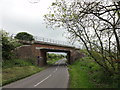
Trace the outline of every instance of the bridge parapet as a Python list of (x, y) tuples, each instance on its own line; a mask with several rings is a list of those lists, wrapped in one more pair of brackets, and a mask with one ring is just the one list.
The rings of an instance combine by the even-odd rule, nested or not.
[(25, 45), (34, 45), (32, 44), (37, 45), (39, 45), (52, 46), (64, 47), (69, 48), (76, 48), (74, 46), (70, 46), (59, 44), (46, 42), (38, 41), (31, 41), (19, 40), (19, 42)]
[(42, 37), (34, 36), (35, 40), (35, 41), (39, 41), (47, 43), (51, 44), (49, 43), (53, 44), (60, 45), (73, 47), (74, 45), (70, 43), (58, 40), (51, 39)]
[[(29, 45), (35, 43), (36, 42), (47, 43), (55, 45), (59, 45), (64, 46), (74, 47), (80, 49), (81, 47), (80, 46), (75, 44), (71, 42), (68, 42), (57, 40), (52, 39), (38, 36), (34, 36), (32, 37), (36, 40), (31, 41), (19, 40), (18, 41), (26, 45), (27, 43)], [(17, 34), (12, 34), (11, 36), (13, 39), (16, 35)]]

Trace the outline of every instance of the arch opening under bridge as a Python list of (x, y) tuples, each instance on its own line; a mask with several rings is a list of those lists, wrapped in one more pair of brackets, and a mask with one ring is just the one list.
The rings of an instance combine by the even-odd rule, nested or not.
[(43, 59), (43, 61), (44, 62), (40, 63), (40, 66), (46, 65), (47, 63), (47, 53), (50, 52), (55, 52), (66, 53), (67, 55), (66, 60), (67, 58), (67, 63), (70, 64), (71, 64), (70, 60), (71, 62), (70, 58), (71, 60), (70, 55), (71, 52), (66, 50), (61, 50), (49, 49), (40, 49), (40, 57), (44, 58)]

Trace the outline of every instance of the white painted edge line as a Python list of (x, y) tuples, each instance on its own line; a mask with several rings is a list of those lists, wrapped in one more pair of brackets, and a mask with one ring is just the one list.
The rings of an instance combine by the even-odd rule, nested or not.
[(69, 77), (70, 79), (69, 70), (67, 66), (68, 65), (65, 66), (66, 68), (68, 79), (68, 84), (69, 82)]
[(37, 86), (46, 80), (53, 75), (51, 75), (50, 73), (50, 75), (41, 81), (35, 85), (33, 86), (36, 87)]
[[(53, 75), (51, 73), (50, 75), (38, 83), (33, 86), (35, 87), (37, 86), (46, 80)], [(63, 60), (59, 61), (61, 62), (55, 62), (59, 64), (58, 65), (57, 68), (52, 72), (54, 73), (58, 70), (59, 66)]]

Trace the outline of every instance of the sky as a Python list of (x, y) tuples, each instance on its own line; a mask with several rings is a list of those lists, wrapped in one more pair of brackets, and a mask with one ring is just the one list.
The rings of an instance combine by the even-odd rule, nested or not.
[[(11, 34), (17, 34), (19, 32), (27, 32), (35, 36), (48, 38), (51, 39), (63, 41), (68, 41), (64, 36), (64, 34), (65, 30), (63, 29), (57, 29), (57, 28), (54, 30), (50, 28), (46, 28), (46, 26), (43, 16), (48, 13), (48, 9), (50, 5), (51, 5), (54, 0), (0, 0), (0, 28), (10, 33)], [(30, 3), (34, 1), (40, 1), (37, 3)]]
[[(55, 28), (54, 30), (50, 28), (46, 28), (46, 25), (44, 19), (43, 21), (44, 17), (43, 16), (48, 13), (48, 9), (55, 0), (0, 0), (0, 29), (2, 29), (10, 33), (11, 34), (17, 34), (19, 32), (27, 32), (33, 35), (34, 36), (42, 37), (52, 39), (54, 40), (65, 41), (65, 42), (70, 41), (64, 36), (65, 34), (65, 30), (63, 29), (59, 29)], [(39, 1), (38, 3), (31, 3), (34, 1), (36, 2)], [(113, 0), (116, 1), (120, 1), (118, 0)]]

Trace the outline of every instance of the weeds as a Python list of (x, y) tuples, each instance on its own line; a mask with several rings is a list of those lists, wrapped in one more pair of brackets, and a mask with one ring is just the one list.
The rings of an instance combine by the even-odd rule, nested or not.
[(103, 69), (97, 64), (96, 64), (92, 58), (88, 56), (87, 58), (87, 56), (77, 61), (72, 65), (69, 66), (70, 78), (70, 87), (73, 88), (117, 88), (118, 86), (118, 81), (117, 83), (118, 76), (116, 75), (112, 76), (107, 73), (108, 72), (103, 71)]
[(2, 68), (7, 68), (16, 67), (20, 66), (18, 67), (27, 66), (34, 65), (32, 63), (24, 60), (18, 59), (14, 59), (12, 60), (8, 60), (3, 62), (2, 64)]

